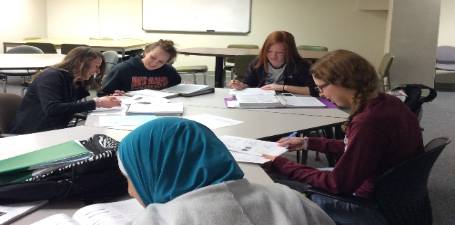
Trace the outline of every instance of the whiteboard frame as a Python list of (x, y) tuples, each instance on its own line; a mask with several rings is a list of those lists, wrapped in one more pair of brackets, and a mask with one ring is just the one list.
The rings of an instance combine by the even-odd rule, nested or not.
[(195, 34), (234, 34), (232, 35), (239, 34), (248, 35), (251, 31), (251, 25), (252, 5), (252, 0), (248, 0), (249, 5), (248, 14), (248, 21), (247, 30), (243, 32), (244, 31), (227, 31), (207, 30), (191, 30), (165, 29), (148, 29), (144, 27), (144, 1), (152, 1), (150, 0), (142, 0), (141, 3), (142, 3), (141, 8), (141, 14), (142, 30), (145, 32), (149, 32), (170, 33), (177, 33), (184, 34), (188, 33)]

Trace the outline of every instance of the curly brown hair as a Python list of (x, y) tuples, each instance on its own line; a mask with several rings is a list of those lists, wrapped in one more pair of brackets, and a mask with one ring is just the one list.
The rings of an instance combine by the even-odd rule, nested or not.
[(321, 58), (311, 67), (310, 72), (312, 73), (313, 77), (321, 80), (329, 84), (337, 85), (349, 89), (354, 90), (355, 94), (353, 98), (353, 104), (351, 107), (351, 113), (349, 119), (349, 121), (359, 112), (363, 110), (369, 97), (379, 91), (379, 80), (375, 68), (363, 57), (353, 52), (346, 50), (336, 50), (327, 54)]

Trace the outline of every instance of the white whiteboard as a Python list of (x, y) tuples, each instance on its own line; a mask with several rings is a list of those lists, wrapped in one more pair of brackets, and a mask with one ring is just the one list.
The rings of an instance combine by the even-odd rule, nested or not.
[(142, 30), (147, 31), (179, 32), (236, 33), (248, 33), (250, 29), (251, 0), (142, 0)]

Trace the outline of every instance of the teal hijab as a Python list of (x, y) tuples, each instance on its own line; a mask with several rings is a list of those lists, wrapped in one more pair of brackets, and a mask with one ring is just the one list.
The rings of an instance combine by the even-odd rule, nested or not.
[(213, 132), (203, 125), (190, 120), (173, 117), (164, 117), (149, 122), (134, 130), (121, 141), (118, 153), (119, 157), (128, 176), (145, 206), (152, 203), (165, 203), (187, 192), (210, 185), (243, 178), (243, 173), (225, 146), (214, 134)]

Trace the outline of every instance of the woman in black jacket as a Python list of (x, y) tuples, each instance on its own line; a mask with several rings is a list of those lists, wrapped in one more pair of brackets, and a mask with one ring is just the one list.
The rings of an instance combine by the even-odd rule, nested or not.
[(258, 57), (251, 62), (242, 81), (234, 80), (230, 81), (230, 87), (239, 90), (249, 87), (261, 87), (262, 89), (293, 93), (298, 94), (317, 96), (318, 94), (313, 80), (309, 72), (310, 64), (303, 59), (299, 54), (292, 34), (285, 31), (276, 31), (269, 34), (262, 47)]
[(88, 80), (95, 74), (103, 74), (104, 70), (105, 64), (102, 54), (88, 47), (77, 47), (70, 51), (65, 57), (62, 62), (47, 68), (38, 74), (36, 78), (28, 89), (20, 105), (15, 118), (10, 126), (9, 132), (12, 133), (22, 134), (65, 128), (71, 120), (75, 113), (85, 112), (96, 109), (96, 107), (111, 108), (111, 107), (120, 106), (120, 101), (115, 97), (109, 96), (87, 101), (78, 101), (90, 95), (86, 86)]

